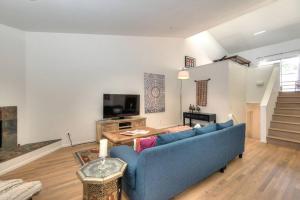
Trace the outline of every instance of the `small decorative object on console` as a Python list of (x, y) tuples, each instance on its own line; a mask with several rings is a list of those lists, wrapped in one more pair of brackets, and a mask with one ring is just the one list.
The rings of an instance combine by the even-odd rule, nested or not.
[(192, 111), (193, 113), (196, 109), (194, 105), (192, 105)]
[(189, 110), (191, 113), (192, 111), (192, 105), (190, 103)]
[(189, 109), (189, 111), (193, 113), (196, 109), (196, 107), (194, 105), (190, 104)]
[(199, 107), (197, 104), (196, 109), (196, 111), (199, 112), (201, 111), (200, 105)]

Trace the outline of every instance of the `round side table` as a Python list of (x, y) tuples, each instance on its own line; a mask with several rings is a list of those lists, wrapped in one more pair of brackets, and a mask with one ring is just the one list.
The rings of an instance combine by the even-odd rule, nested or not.
[(104, 163), (102, 166), (100, 159), (95, 160), (88, 163), (81, 167), (77, 174), (83, 184), (83, 200), (120, 200), (122, 191), (122, 184), (121, 179), (128, 164), (117, 158), (106, 158)]

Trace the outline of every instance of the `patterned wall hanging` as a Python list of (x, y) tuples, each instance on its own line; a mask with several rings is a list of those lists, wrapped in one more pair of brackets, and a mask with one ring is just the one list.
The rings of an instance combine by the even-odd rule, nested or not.
[(152, 113), (165, 112), (165, 75), (146, 73), (144, 73), (144, 89), (145, 109), (145, 113)]
[(196, 83), (196, 105), (203, 106), (207, 106), (207, 97), (208, 85), (208, 81), (212, 80), (210, 79), (206, 79), (208, 80), (201, 80), (195, 81)]

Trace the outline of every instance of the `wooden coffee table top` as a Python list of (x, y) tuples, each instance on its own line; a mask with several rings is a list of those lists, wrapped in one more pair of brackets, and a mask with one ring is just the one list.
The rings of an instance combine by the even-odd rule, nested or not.
[[(164, 130), (162, 129), (158, 129), (147, 127), (137, 127), (139, 128), (130, 129), (126, 129), (114, 132), (103, 132), (103, 136), (105, 137), (111, 142), (115, 144), (122, 144), (126, 143), (131, 142), (136, 138), (154, 136), (152, 135), (157, 135), (164, 132)], [(127, 131), (138, 130), (146, 130), (150, 132), (146, 134), (143, 134), (133, 135), (131, 136), (119, 134)]]

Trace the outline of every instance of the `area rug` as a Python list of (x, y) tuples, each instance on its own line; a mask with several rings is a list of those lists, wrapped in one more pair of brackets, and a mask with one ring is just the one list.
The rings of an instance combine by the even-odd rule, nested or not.
[(98, 158), (99, 153), (99, 149), (95, 148), (91, 148), (93, 149), (88, 149), (79, 151), (74, 154), (76, 159), (80, 162), (81, 165), (83, 165), (89, 162)]

